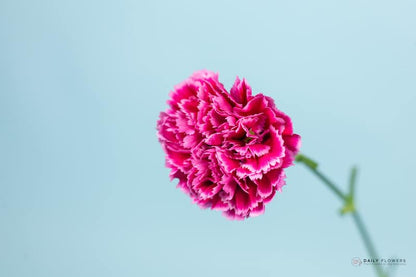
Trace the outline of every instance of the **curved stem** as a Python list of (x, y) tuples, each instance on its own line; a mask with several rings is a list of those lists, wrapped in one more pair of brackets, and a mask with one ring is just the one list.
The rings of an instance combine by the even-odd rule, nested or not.
[(319, 171), (316, 169), (312, 169), (310, 168), (311, 171), (332, 191), (342, 200), (345, 201), (347, 200), (347, 196), (332, 182), (325, 176)]
[[(366, 249), (371, 259), (376, 259), (380, 256), (378, 256), (373, 243), (367, 230), (361, 217), (353, 205), (354, 189), (353, 190), (354, 185), (356, 170), (354, 167), (353, 171), (352, 182), (350, 194), (346, 194), (341, 191), (338, 187), (323, 174), (317, 169), (318, 164), (311, 159), (299, 153), (295, 160), (302, 163), (316, 176), (336, 195), (344, 202), (344, 205), (352, 205), (353, 207), (350, 211), (354, 220), (354, 222), (358, 229), (361, 237), (364, 243)], [(378, 277), (386, 277), (388, 276), (383, 270), (380, 264), (374, 263), (374, 268)]]

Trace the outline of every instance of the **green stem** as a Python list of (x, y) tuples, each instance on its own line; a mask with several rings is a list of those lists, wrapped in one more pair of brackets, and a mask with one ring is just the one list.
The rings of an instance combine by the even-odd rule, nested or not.
[(345, 201), (347, 200), (347, 196), (342, 193), (342, 191), (331, 181), (319, 171), (316, 169), (314, 169), (310, 168), (311, 171), (332, 191), (342, 200)]
[[(375, 259), (379, 257), (376, 251), (373, 243), (361, 217), (357, 211), (353, 204), (354, 190), (352, 187), (350, 194), (345, 194), (331, 181), (323, 174), (317, 169), (318, 165), (315, 161), (299, 153), (295, 160), (302, 163), (316, 176), (335, 194), (343, 201), (344, 205), (353, 205), (351, 211), (354, 222), (358, 229), (361, 237), (363, 241), (370, 258)], [(375, 271), (378, 277), (388, 277), (388, 275), (384, 272), (379, 264), (374, 264)], [(355, 179), (355, 168), (352, 177), (353, 178), (351, 182), (354, 183)]]
[[(353, 211), (352, 214), (355, 223), (359, 231), (365, 245), (368, 253), (372, 259), (376, 259), (380, 256), (378, 256), (369, 234), (363, 222), (361, 217), (357, 211)], [(378, 276), (381, 277), (387, 277), (387, 274), (384, 273), (381, 267), (381, 265), (377, 264), (375, 264), (375, 270)]]

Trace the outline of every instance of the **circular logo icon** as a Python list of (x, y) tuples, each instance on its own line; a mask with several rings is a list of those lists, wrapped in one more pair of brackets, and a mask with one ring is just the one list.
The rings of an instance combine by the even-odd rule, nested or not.
[(353, 257), (351, 262), (353, 266), (360, 266), (362, 263), (361, 259), (358, 257)]

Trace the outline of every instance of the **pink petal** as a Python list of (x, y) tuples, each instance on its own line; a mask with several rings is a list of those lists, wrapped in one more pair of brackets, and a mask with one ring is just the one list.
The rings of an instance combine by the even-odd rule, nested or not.
[(176, 119), (177, 130), (180, 132), (188, 134), (193, 134), (195, 131), (193, 127), (194, 126), (189, 125), (189, 118), (188, 118), (183, 114), (179, 114), (179, 115)]
[(218, 196), (217, 196), (212, 200), (212, 204), (211, 209), (223, 211), (225, 211), (229, 209), (229, 204), (225, 202)]
[(268, 175), (264, 175), (262, 179), (256, 180), (255, 181), (256, 185), (257, 183), (257, 191), (259, 195), (263, 198), (270, 196), (273, 191), (273, 187), (272, 184), (267, 176)]
[(220, 165), (224, 171), (224, 172), (228, 174), (234, 171), (234, 170), (240, 166), (240, 164), (239, 162), (228, 157), (225, 153), (221, 152), (217, 152), (217, 158)]
[(218, 114), (215, 110), (211, 110), (209, 113), (210, 118), (210, 122), (212, 126), (216, 128), (225, 122), (226, 122), (226, 120), (222, 115)]
[(166, 148), (167, 154), (167, 163), (170, 164), (176, 165), (179, 168), (184, 169), (185, 163), (190, 157), (190, 155), (189, 153), (185, 153), (174, 151), (167, 149)]
[(295, 134), (288, 136), (283, 136), (285, 143), (290, 150), (298, 152), (300, 148), (301, 144), (301, 138), (299, 135)]
[(272, 194), (263, 200), (263, 203), (266, 204), (270, 202), (273, 198), (276, 192), (276, 191), (274, 188)]
[(250, 158), (254, 156), (260, 157), (268, 153), (271, 147), (269, 145), (261, 144), (254, 144), (252, 145), (248, 145), (240, 147), (235, 147), (234, 150), (235, 150), (240, 154), (244, 156), (250, 155), (246, 158)]
[(281, 187), (284, 182), (285, 175), (283, 170), (280, 167), (279, 169), (275, 169), (270, 171), (267, 173), (267, 177), (270, 181), (273, 187)]
[(235, 110), (238, 114), (245, 115), (252, 115), (260, 113), (267, 107), (267, 102), (263, 95), (262, 94), (258, 94), (251, 98), (244, 108), (237, 108), (239, 107), (234, 108), (234, 112)]
[(237, 167), (236, 173), (237, 177), (242, 178), (244, 178), (248, 176), (253, 172), (249, 170), (249, 169), (241, 167), (239, 167), (238, 169)]
[(246, 218), (237, 214), (236, 213), (234, 209), (230, 209), (228, 210), (223, 212), (223, 215), (230, 220), (243, 220)]
[(250, 206), (250, 199), (248, 194), (238, 187), (237, 188), (235, 194), (235, 202), (236, 212), (240, 212), (245, 213), (249, 210)]
[(226, 116), (232, 113), (232, 108), (231, 104), (227, 101), (227, 99), (222, 96), (218, 96), (213, 98), (213, 103), (215, 111), (219, 114), (222, 115)]
[(210, 198), (216, 194), (221, 190), (221, 186), (220, 186), (217, 184), (213, 183), (210, 181), (204, 181), (193, 188), (198, 191), (199, 196), (203, 199), (205, 199)]
[(207, 79), (209, 80), (213, 80), (217, 82), (218, 82), (218, 73), (213, 73), (215, 72), (210, 71), (203, 69), (205, 70), (201, 70), (194, 72), (190, 78), (195, 81), (198, 82), (201, 80)]
[(190, 135), (186, 136), (185, 137), (183, 140), (183, 147), (190, 149), (194, 147), (198, 144), (200, 140), (200, 136), (195, 134), (194, 135)]
[(176, 86), (175, 86), (174, 90), (170, 92), (170, 98), (167, 102), (171, 107), (175, 109), (179, 109), (178, 103), (179, 103), (184, 99), (190, 98), (192, 96), (196, 96), (197, 92), (195, 86), (189, 83), (189, 81), (186, 81), (182, 83)]
[(242, 168), (243, 167), (256, 172), (263, 171), (261, 172), (266, 172), (270, 169), (277, 164), (281, 163), (282, 159), (285, 154), (283, 144), (283, 140), (272, 126), (270, 129), (270, 138), (267, 144), (270, 144), (271, 149), (268, 153), (258, 158), (251, 159), (247, 159), (245, 164), (242, 164)]
[(223, 134), (217, 133), (211, 135), (204, 141), (209, 145), (217, 146), (221, 145), (223, 138)]
[(244, 77), (242, 81), (237, 77), (235, 81), (233, 86), (230, 91), (230, 94), (234, 101), (245, 106), (247, 102), (247, 101), (251, 96), (251, 92), (252, 94), (251, 88), (246, 82)]
[(261, 202), (259, 202), (257, 207), (256, 207), (250, 211), (250, 217), (255, 217), (260, 215), (264, 213), (265, 209), (264, 204)]
[(221, 198), (224, 200), (230, 200), (234, 198), (235, 191), (237, 186), (238, 185), (236, 181), (232, 176), (228, 175), (224, 175), (220, 183), (224, 184), (222, 188), (223, 191), (221, 192), (220, 193)]

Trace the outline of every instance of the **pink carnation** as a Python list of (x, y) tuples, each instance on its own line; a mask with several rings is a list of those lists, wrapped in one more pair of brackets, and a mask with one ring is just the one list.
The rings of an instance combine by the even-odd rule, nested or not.
[(169, 108), (160, 114), (160, 118), (157, 123), (158, 137), (166, 154), (166, 164), (171, 170), (170, 177), (179, 179), (178, 186), (185, 192), (201, 207), (224, 211), (224, 215), (232, 219), (243, 219), (250, 216), (256, 216), (264, 212), (265, 206), (285, 183), (284, 168), (291, 166), (300, 146), (300, 136), (293, 133), (291, 119), (285, 114), (277, 109), (272, 98), (259, 94), (252, 96), (251, 87), (243, 80), (237, 78), (229, 94), (218, 79), (218, 74), (207, 71), (197, 71), (191, 77), (175, 87), (168, 101)]

